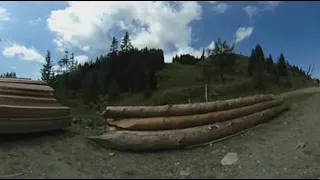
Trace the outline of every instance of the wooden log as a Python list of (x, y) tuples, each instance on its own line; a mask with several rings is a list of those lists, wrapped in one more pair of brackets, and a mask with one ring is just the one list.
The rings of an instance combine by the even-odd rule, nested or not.
[(20, 90), (4, 89), (0, 88), (0, 94), (7, 95), (16, 95), (23, 96), (40, 97), (45, 97), (50, 98), (48, 97), (53, 97), (53, 93), (49, 92), (36, 92), (24, 90)]
[(57, 106), (59, 107), (38, 107), (22, 106), (2, 105), (0, 105), (0, 118), (38, 118), (53, 117), (69, 115), (69, 107)]
[(129, 151), (151, 151), (175, 149), (194, 145), (203, 143), (217, 139), (236, 133), (240, 131), (254, 126), (261, 123), (269, 120), (275, 116), (288, 109), (288, 105), (281, 105), (275, 107), (251, 114), (250, 115), (228, 121), (202, 126), (190, 128), (174, 130), (152, 131), (112, 131), (100, 136), (94, 136), (88, 137), (90, 140), (103, 146), (108, 148), (112, 148), (120, 150)]
[(117, 121), (111, 121), (107, 122), (109, 126), (114, 126), (118, 128), (129, 130), (159, 130), (174, 129), (178, 129), (198, 126), (205, 125), (228, 120), (240, 117), (270, 108), (283, 103), (283, 100), (279, 99), (275, 99), (277, 100), (268, 101), (252, 105), (234, 109), (203, 114), (190, 115), (184, 116), (161, 117), (145, 118), (136, 118), (124, 119)]
[(34, 97), (10, 95), (6, 95), (0, 94), (0, 103), (3, 105), (10, 105), (29, 106), (50, 106), (60, 106), (60, 105), (56, 99), (52, 98)]
[(54, 90), (49, 86), (38, 85), (30, 84), (11, 83), (4, 82), (0, 82), (0, 88), (3, 89), (20, 90), (24, 90), (40, 92), (53, 92)]
[(221, 101), (216, 101), (204, 103), (182, 104), (173, 105), (157, 106), (109, 106), (103, 111), (102, 115), (107, 118), (130, 118), (137, 117), (135, 118), (152, 117), (175, 116), (189, 115), (196, 114), (200, 114), (217, 111), (225, 110), (242, 107), (269, 100), (275, 99), (276, 95), (269, 94), (267, 95), (259, 95), (244, 97), (233, 99)]

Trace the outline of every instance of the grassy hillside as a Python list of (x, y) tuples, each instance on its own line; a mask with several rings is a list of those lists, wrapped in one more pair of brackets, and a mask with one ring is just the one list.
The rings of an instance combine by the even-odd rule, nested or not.
[[(120, 100), (111, 104), (122, 105), (158, 105), (180, 103), (188, 103), (189, 99), (193, 102), (205, 102), (204, 91), (204, 76), (202, 67), (210, 62), (206, 59), (194, 65), (186, 65), (175, 63), (166, 64), (166, 67), (157, 74), (158, 82), (158, 88), (148, 100), (142, 94), (130, 94), (126, 93), (122, 94)], [(213, 100), (224, 99), (261, 93), (275, 93), (275, 94), (291, 90), (300, 88), (313, 86), (314, 84), (312, 80), (307, 80), (306, 76), (296, 76), (291, 72), (289, 72), (289, 77), (284, 79), (278, 84), (267, 83), (266, 89), (260, 90), (255, 90), (252, 86), (252, 77), (247, 76), (248, 57), (238, 55), (234, 69), (234, 73), (226, 74), (227, 83), (223, 84), (219, 82), (218, 78), (214, 77), (212, 79), (208, 84), (208, 96), (209, 100)], [(290, 81), (292, 85), (286, 85), (285, 81)]]
[[(287, 78), (282, 78), (279, 84), (267, 82), (266, 88), (259, 90), (253, 87), (253, 78), (247, 75), (248, 57), (238, 56), (236, 62), (233, 73), (225, 74), (226, 80), (225, 84), (221, 84), (217, 77), (212, 77), (210, 82), (204, 82), (205, 77), (203, 73), (203, 66), (209, 65), (209, 60), (204, 60), (194, 65), (186, 65), (175, 63), (166, 64), (164, 68), (159, 72), (157, 73), (158, 87), (148, 99), (143, 93), (121, 93), (119, 99), (116, 101), (108, 102), (106, 97), (100, 97), (100, 100), (96, 104), (92, 104), (91, 107), (84, 105), (82, 99), (80, 98), (69, 100), (68, 104), (71, 108), (71, 113), (73, 114), (75, 123), (80, 123), (82, 126), (91, 128), (98, 131), (99, 133), (103, 132), (104, 122), (98, 115), (107, 105), (161, 105), (170, 104), (189, 103), (189, 99), (192, 103), (197, 102), (205, 102), (205, 84), (207, 84), (208, 90), (208, 97), (209, 101), (220, 100), (262, 93), (268, 93), (279, 94), (283, 92), (306, 87), (315, 86), (314, 82), (305, 76), (299, 76), (291, 72)], [(290, 81), (291, 85), (286, 84)]]

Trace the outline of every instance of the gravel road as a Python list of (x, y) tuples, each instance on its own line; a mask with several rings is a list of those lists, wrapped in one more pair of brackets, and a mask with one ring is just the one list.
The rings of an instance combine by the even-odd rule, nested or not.
[[(85, 138), (86, 133), (76, 129), (63, 133), (38, 134), (26, 137), (16, 137), (9, 140), (3, 135), (0, 146), (0, 178), (126, 178), (320, 178), (320, 172), (320, 118), (320, 94), (314, 94), (292, 104), (290, 110), (269, 122), (258, 126), (237, 137), (207, 146), (184, 150), (165, 152), (137, 154), (127, 153), (103, 149), (89, 143)], [(229, 152), (237, 153), (239, 159), (235, 165), (221, 166), (221, 159)]]

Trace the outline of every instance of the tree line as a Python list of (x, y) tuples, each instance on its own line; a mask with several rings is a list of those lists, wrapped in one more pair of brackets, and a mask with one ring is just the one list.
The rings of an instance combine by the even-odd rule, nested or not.
[(6, 72), (8, 73), (1, 74), (0, 77), (7, 77), (12, 78), (16, 78), (16, 73), (14, 72)]
[[(119, 93), (125, 92), (132, 93), (143, 93), (146, 98), (150, 97), (153, 91), (157, 89), (158, 84), (156, 74), (165, 67), (164, 56), (162, 49), (151, 49), (145, 48), (140, 50), (132, 46), (128, 32), (126, 32), (120, 43), (114, 36), (111, 45), (107, 53), (98, 57), (94, 60), (80, 64), (74, 59), (74, 54), (66, 51), (64, 55), (58, 62), (60, 69), (59, 71), (54, 71), (50, 51), (47, 51), (46, 60), (41, 70), (41, 79), (46, 82), (55, 89), (59, 96), (63, 95), (66, 98), (82, 98), (85, 104), (98, 100), (101, 96), (106, 97), (110, 101), (119, 99)], [(273, 58), (270, 54), (266, 59), (262, 47), (258, 44), (252, 51), (249, 60), (246, 74), (252, 78), (254, 86), (258, 89), (265, 87), (267, 81), (271, 81), (275, 83), (279, 83), (281, 79), (288, 79), (289, 71), (295, 74), (308, 77), (310, 80), (311, 74), (307, 73), (297, 66), (289, 64), (285, 59), (284, 55), (280, 54), (277, 62), (274, 62)], [(218, 39), (213, 49), (204, 49), (201, 56), (199, 58), (189, 54), (176, 55), (173, 59), (173, 63), (177, 63), (189, 65), (195, 65), (204, 60), (207, 60), (211, 63), (203, 66), (204, 76), (209, 82), (212, 76), (219, 77), (221, 83), (225, 83), (225, 74), (234, 72), (235, 63), (238, 56), (234, 51), (234, 45)]]
[[(285, 79), (290, 86), (290, 82), (289, 75), (289, 71), (293, 73), (294, 75), (303, 76), (310, 80), (314, 67), (306, 72), (297, 66), (289, 64), (289, 63), (281, 52), (277, 62), (274, 62), (273, 58), (271, 54), (266, 58), (263, 51), (261, 45), (257, 44), (255, 48), (252, 49), (247, 68), (247, 75), (252, 77), (254, 87), (258, 89), (265, 88), (266, 82), (270, 82), (274, 83), (279, 84), (281, 79)], [(188, 65), (193, 65), (199, 62), (204, 59), (208, 59), (210, 63), (202, 66), (204, 75), (206, 79), (206, 81), (210, 81), (210, 77), (215, 76), (220, 76), (220, 83), (225, 83), (225, 74), (234, 72), (235, 64), (238, 55), (234, 51), (234, 44), (229, 44), (225, 41), (221, 41), (219, 38), (215, 43), (215, 48), (211, 49), (207, 49), (207, 57), (204, 56), (204, 50), (201, 57), (197, 58), (193, 56), (188, 54), (173, 57), (173, 63), (178, 63)]]
[(83, 64), (78, 64), (74, 58), (74, 54), (72, 52), (70, 58), (68, 51), (65, 51), (65, 55), (58, 61), (61, 71), (55, 73), (52, 68), (53, 64), (50, 54), (47, 50), (46, 61), (41, 70), (42, 80), (46, 82), (61, 94), (63, 94), (67, 97), (74, 97), (80, 94), (85, 103), (94, 102), (101, 96), (107, 95), (109, 100), (116, 100), (121, 92), (144, 93), (147, 98), (151, 95), (152, 91), (156, 89), (158, 85), (156, 73), (162, 69), (165, 65), (163, 51), (159, 49), (151, 49), (145, 48), (140, 50), (132, 46), (128, 32), (126, 32), (120, 43), (114, 36), (108, 52), (104, 55), (97, 57), (95, 61), (91, 60)]

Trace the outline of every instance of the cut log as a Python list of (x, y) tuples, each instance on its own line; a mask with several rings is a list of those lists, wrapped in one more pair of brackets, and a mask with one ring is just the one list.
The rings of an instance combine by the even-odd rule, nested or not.
[(151, 151), (175, 149), (194, 145), (203, 143), (217, 139), (236, 133), (240, 131), (254, 126), (258, 124), (269, 120), (275, 116), (288, 109), (288, 105), (281, 105), (268, 109), (246, 116), (228, 121), (202, 126), (190, 128), (174, 130), (152, 131), (112, 131), (100, 136), (95, 136), (87, 137), (91, 140), (105, 147), (110, 148), (127, 151)]
[(109, 106), (103, 111), (102, 115), (107, 118), (132, 118), (152, 117), (175, 116), (180, 116), (185, 115), (200, 114), (217, 111), (225, 110), (242, 107), (254, 104), (261, 102), (270, 100), (275, 99), (275, 95), (270, 94), (268, 95), (259, 95), (244, 97), (233, 99), (221, 101), (216, 101), (204, 103), (182, 104), (173, 105), (157, 106)]
[(122, 129), (131, 130), (159, 130), (174, 129), (178, 129), (198, 126), (216, 123), (216, 122), (220, 122), (240, 117), (270, 108), (283, 103), (283, 100), (279, 99), (275, 99), (277, 100), (268, 101), (252, 105), (234, 109), (210, 113), (193, 115), (181, 116), (164, 117), (144, 118), (135, 118), (125, 119), (117, 121), (111, 121), (107, 122), (110, 126), (114, 126)]
[(53, 93), (49, 92), (36, 92), (24, 90), (19, 90), (5, 89), (1, 89), (0, 87), (0, 94), (9, 95), (17, 95), (22, 96), (39, 97), (53, 97)]
[(60, 106), (60, 105), (56, 99), (52, 98), (34, 97), (10, 95), (6, 95), (0, 94), (0, 101), (2, 105), (10, 105), (29, 106)]
[(55, 91), (49, 86), (45, 86), (32, 84), (24, 84), (14, 83), (0, 82), (0, 88), (3, 89), (20, 90), (25, 90), (39, 92), (51, 92)]
[(69, 115), (69, 107), (57, 106), (59, 107), (40, 107), (20, 106), (14, 106), (4, 105), (0, 105), (0, 118), (37, 118), (44, 117), (42, 118), (53, 117)]

